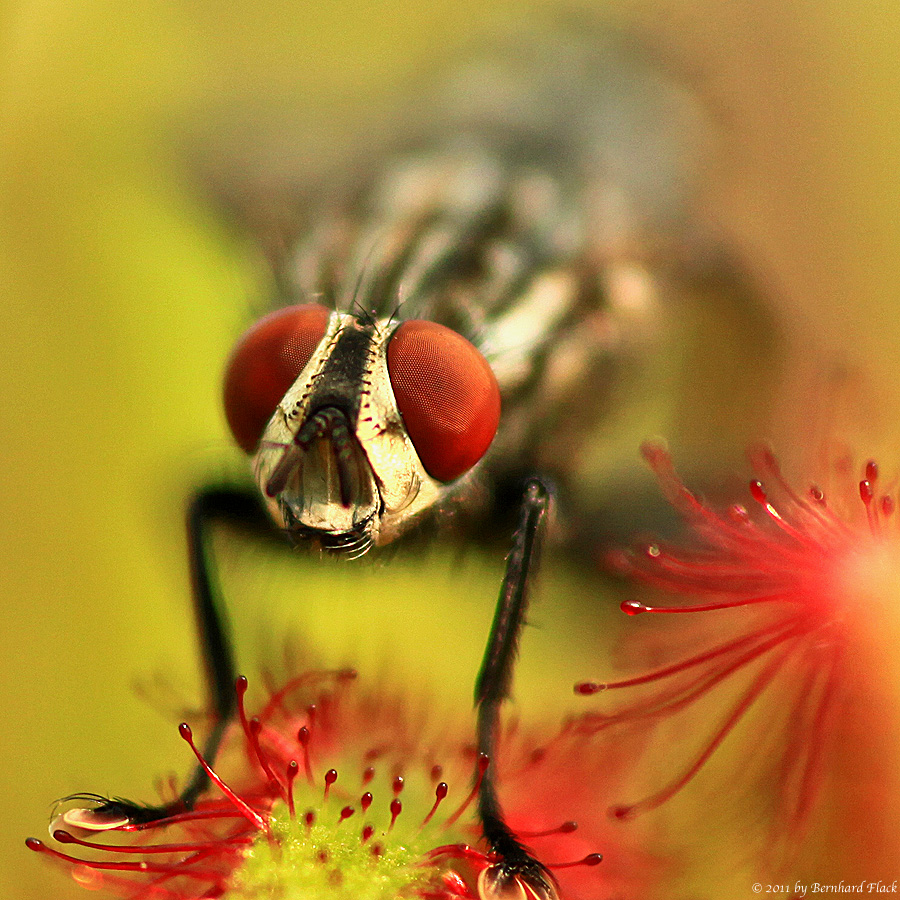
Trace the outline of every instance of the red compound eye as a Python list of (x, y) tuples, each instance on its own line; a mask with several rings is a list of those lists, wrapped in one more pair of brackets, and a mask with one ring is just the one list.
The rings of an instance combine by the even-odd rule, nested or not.
[(411, 440), (426, 471), (434, 478), (443, 482), (452, 481), (468, 470), (483, 456), (494, 437), (500, 418), (500, 396), (497, 381), (487, 361), (469, 341), (450, 329), (429, 321), (413, 320), (404, 323), (397, 328), (388, 345), (387, 360), (390, 379), (398, 407)]
[(327, 308), (314, 304), (302, 304), (276, 310), (258, 321), (241, 337), (227, 366), (224, 384), (224, 403), (227, 420), (237, 443), (247, 453), (253, 453), (269, 420), (282, 399), (308, 362), (325, 334), (330, 314)]

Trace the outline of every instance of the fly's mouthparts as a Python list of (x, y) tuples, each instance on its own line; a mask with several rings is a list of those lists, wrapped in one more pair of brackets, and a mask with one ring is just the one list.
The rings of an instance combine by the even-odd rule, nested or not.
[(329, 407), (317, 411), (303, 426), (297, 434), (294, 442), (306, 451), (314, 442), (326, 441), (322, 446), (323, 451), (332, 453), (335, 465), (341, 505), (346, 509), (350, 507), (354, 493), (354, 474), (352, 470), (353, 453), (351, 436), (345, 415), (337, 409)]
[(265, 495), (270, 498), (275, 498), (284, 490), (290, 477), (294, 473), (302, 466), (303, 456), (303, 448), (294, 443), (284, 447), (281, 457), (266, 481), (264, 487)]
[(353, 470), (354, 450), (352, 439), (345, 415), (337, 409), (330, 407), (316, 411), (304, 424), (297, 433), (292, 444), (284, 448), (282, 455), (265, 484), (265, 492), (268, 497), (275, 497), (285, 490), (289, 479), (294, 473), (301, 474), (306, 454), (317, 444), (319, 453), (332, 455), (333, 469), (325, 465), (330, 474), (334, 473), (342, 508), (350, 508), (359, 482)]
[(296, 535), (308, 533), (318, 539), (325, 549), (342, 551), (346, 549), (365, 552), (373, 542), (369, 530), (379, 503), (377, 488), (370, 464), (362, 448), (352, 433), (345, 413), (334, 406), (317, 409), (306, 419), (289, 443), (281, 446), (278, 458), (264, 482), (264, 493), (276, 502), (281, 510), (285, 527)]
[(306, 527), (301, 522), (287, 521), (286, 534), (293, 547), (304, 545), (332, 555), (351, 560), (359, 558), (368, 553), (375, 543), (372, 529), (374, 514), (358, 524), (352, 531), (333, 533)]
[(373, 540), (368, 527), (371, 522), (371, 518), (360, 524), (356, 531), (338, 534), (319, 534), (316, 538), (321, 545), (322, 549), (334, 554), (353, 559), (363, 556), (370, 550), (373, 544)]

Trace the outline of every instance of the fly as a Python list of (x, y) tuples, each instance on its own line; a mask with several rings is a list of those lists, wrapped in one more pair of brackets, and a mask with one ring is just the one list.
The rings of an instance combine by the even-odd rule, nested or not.
[[(517, 524), (475, 693), (478, 750), (489, 758), (495, 751), (501, 707), (510, 690), (514, 661), (552, 497), (558, 493), (561, 519), (570, 526), (579, 519), (571, 472), (605, 413), (602, 401), (620, 359), (639, 343), (634, 325), (672, 291), (684, 290), (691, 261), (681, 255), (694, 238), (690, 204), (706, 127), (695, 97), (651, 67), (618, 39), (593, 35), (528, 43), (466, 70), (439, 99), (427, 105), (434, 123), (387, 150), (378, 164), (355, 165), (318, 206), (310, 201), (277, 269), (286, 293), (279, 305), (242, 336), (227, 366), (224, 396), (227, 417), (236, 442), (251, 457), (256, 491), (214, 487), (197, 492), (186, 517), (197, 620), (216, 718), (203, 755), (214, 758), (227, 721), (234, 715), (236, 671), (205, 541), (212, 523), (226, 517), (259, 518), (260, 510), (288, 536), (351, 557), (392, 541), (450, 507), (470, 520), (499, 524), (513, 508)], [(479, 886), (482, 896), (556, 897), (553, 878), (507, 827), (490, 764), (479, 790), (478, 817), (495, 862)], [(147, 822), (192, 806), (209, 782), (199, 769), (174, 804), (152, 807), (114, 799), (93, 809), (94, 821)]]

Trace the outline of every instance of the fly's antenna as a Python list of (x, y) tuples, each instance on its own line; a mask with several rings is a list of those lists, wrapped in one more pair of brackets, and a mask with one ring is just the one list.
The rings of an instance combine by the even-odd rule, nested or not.
[(387, 324), (389, 326), (394, 323), (395, 320), (399, 321), (399, 314), (406, 300), (398, 297), (397, 302), (392, 309), (388, 317)]
[(351, 310), (355, 309), (352, 314), (365, 326), (373, 328), (377, 326), (377, 315), (376, 311), (368, 309), (361, 305), (355, 297), (351, 304)]
[[(365, 308), (360, 301), (359, 298), (363, 282), (369, 273), (374, 255), (380, 240), (376, 239), (372, 243), (363, 260), (353, 288), (348, 311), (354, 315), (365, 325), (370, 327), (376, 325), (377, 317), (374, 311)], [(355, 308), (359, 312), (354, 312)]]

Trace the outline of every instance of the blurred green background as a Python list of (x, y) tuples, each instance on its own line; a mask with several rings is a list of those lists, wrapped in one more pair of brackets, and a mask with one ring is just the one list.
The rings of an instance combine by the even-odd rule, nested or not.
[[(0, 896), (25, 899), (78, 896), (70, 881), (24, 849), (23, 837), (44, 834), (51, 800), (75, 789), (153, 797), (152, 776), (185, 769), (186, 753), (174, 730), (179, 708), (199, 701), (180, 516), (185, 498), (198, 478), (241, 471), (242, 462), (229, 446), (219, 402), (222, 360), (268, 286), (260, 259), (246, 240), (218, 217), (184, 165), (184, 138), (242, 108), (289, 110), (299, 119), (349, 121), (433, 62), (543, 7), (519, 2), (351, 2), (154, 0), (139, 5), (101, 0), (7, 0), (0, 18), (0, 436), (3, 479), (0, 548), (0, 700), (4, 730), (0, 793), (8, 809), (0, 824)], [(567, 4), (644, 31), (709, 97), (722, 127), (722, 159), (707, 203), (765, 287), (786, 330), (785, 364), (779, 390), (753, 410), (789, 465), (803, 462), (805, 437), (846, 418), (870, 451), (895, 464), (900, 410), (900, 268), (896, 263), (900, 234), (900, 52), (898, 4), (841, 0), (663, 0)], [(431, 557), (426, 594), (446, 597), (438, 613), (417, 603), (423, 575), (410, 565), (329, 580), (328, 568), (310, 567), (291, 597), (257, 549), (228, 547), (226, 577), (240, 583), (234, 595), (255, 598), (238, 620), (249, 655), (281, 621), (293, 620), (326, 660), (370, 658), (375, 668), (396, 657), (415, 667), (415, 634), (427, 645), (459, 634), (439, 676), (465, 702), (502, 561), (488, 557), (471, 560), (464, 588), (448, 559)], [(135, 677), (148, 684), (160, 673), (178, 693), (161, 711), (134, 694)], [(358, 636), (386, 621), (384, 641), (362, 650)], [(564, 685), (589, 671), (563, 663), (554, 676)], [(539, 676), (541, 653), (524, 653), (524, 678)], [(545, 654), (569, 636), (544, 630)], [(287, 610), (267, 612), (266, 596), (278, 594)], [(552, 596), (534, 618), (553, 622)]]

